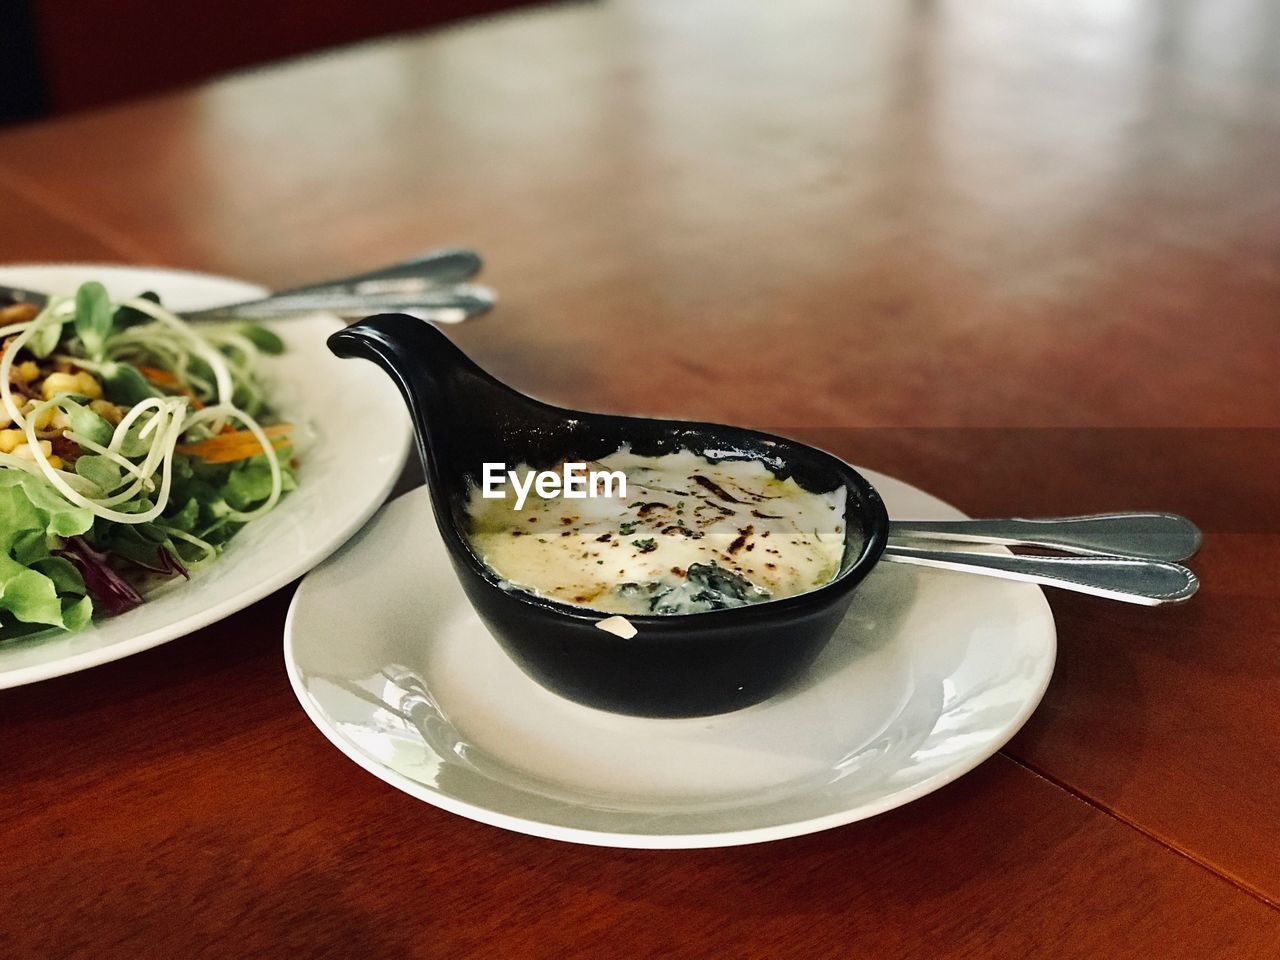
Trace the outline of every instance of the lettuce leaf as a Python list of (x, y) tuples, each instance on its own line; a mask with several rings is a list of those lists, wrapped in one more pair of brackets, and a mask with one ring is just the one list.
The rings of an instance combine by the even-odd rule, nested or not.
[(61, 338), (64, 325), (63, 321), (57, 319), (55, 314), (49, 311), (56, 309), (57, 304), (52, 299), (35, 321), (42, 325), (26, 343), (26, 349), (37, 358), (45, 358), (55, 350)]
[(105, 350), (106, 340), (112, 329), (115, 311), (105, 288), (101, 283), (92, 281), (80, 285), (75, 297), (76, 310), (73, 322), (76, 332), (90, 357), (100, 360)]
[(90, 511), (75, 507), (60, 497), (44, 478), (18, 470), (0, 471), (0, 610), (18, 622), (74, 629), (91, 610), (91, 604), (84, 596), (84, 583), (73, 566), (52, 555), (50, 548), (59, 542), (56, 538), (86, 532), (92, 525), (93, 517)]
[[(223, 498), (237, 511), (247, 511), (260, 504), (270, 495), (272, 487), (270, 463), (265, 456), (256, 456), (236, 463), (230, 471), (222, 489)], [(282, 463), (282, 485), (285, 491), (293, 489), (294, 485), (291, 471)]]
[(74, 469), (77, 474), (97, 486), (104, 497), (119, 488), (123, 481), (123, 472), (119, 465), (106, 457), (94, 454), (82, 454), (75, 462)]
[(64, 626), (61, 603), (54, 583), (50, 578), (7, 557), (0, 557), (0, 609), (9, 611), (19, 622), (43, 624), (60, 627)]
[(236, 330), (250, 341), (262, 352), (269, 355), (279, 355), (284, 353), (285, 347), (283, 340), (274, 332), (259, 324), (246, 322), (237, 326)]
[(72, 402), (66, 402), (63, 407), (68, 416), (71, 428), (76, 433), (102, 446), (108, 445), (113, 435), (114, 429), (107, 421), (86, 406)]
[(0, 551), (9, 552), (18, 533), (25, 530), (42, 529), (53, 536), (70, 536), (84, 533), (92, 527), (94, 518), (92, 511), (71, 504), (43, 477), (19, 469), (0, 470)]

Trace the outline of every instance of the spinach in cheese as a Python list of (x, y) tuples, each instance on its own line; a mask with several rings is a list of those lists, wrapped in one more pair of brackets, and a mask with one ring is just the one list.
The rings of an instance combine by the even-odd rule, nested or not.
[[(828, 583), (838, 572), (845, 547), (845, 489), (820, 494), (805, 490), (792, 479), (779, 479), (762, 462), (751, 460), (709, 460), (688, 450), (651, 458), (637, 455), (624, 448), (590, 465), (594, 468), (624, 473), (627, 495), (574, 499), (529, 495), (519, 510), (509, 484), (504, 498), (486, 498), (474, 488), (468, 506), (471, 547), (489, 568), (514, 587), (561, 602), (608, 613), (640, 615), (697, 613), (798, 595)], [(522, 465), (513, 472), (524, 478), (531, 468)]]

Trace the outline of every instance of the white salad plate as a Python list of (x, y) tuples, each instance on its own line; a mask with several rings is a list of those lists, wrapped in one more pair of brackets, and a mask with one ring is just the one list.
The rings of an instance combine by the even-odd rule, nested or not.
[[(1043, 592), (1033, 585), (883, 562), (859, 587), (847, 618), (805, 679), (783, 695), (736, 713), (693, 719), (647, 719), (612, 714), (566, 701), (525, 677), (481, 624), (456, 581), (424, 487), (391, 502), (341, 550), (303, 579), (286, 621), (284, 653), (293, 690), (313, 722), (348, 758), (402, 791), (452, 813), (526, 834), (588, 844), (642, 848), (693, 848), (751, 843), (811, 833), (868, 817), (917, 799), (964, 774), (994, 753), (1021, 727), (1039, 702), (1051, 676), (1057, 647), (1054, 622)], [(902, 482), (865, 470), (894, 517), (958, 519), (961, 512)]]
[[(277, 410), (299, 427), (298, 489), (285, 496), (273, 512), (243, 528), (214, 562), (192, 574), (192, 580), (167, 582), (149, 594), (147, 602), (120, 616), (96, 620), (92, 627), (77, 633), (48, 632), (0, 645), (0, 688), (12, 687), (81, 670), (151, 648), (224, 618), (291, 582), (331, 553), (367, 520), (383, 502), (403, 468), (412, 438), (405, 407), (388, 378), (370, 364), (339, 360), (326, 349), (325, 338), (342, 323), (334, 317), (321, 315), (278, 320), (266, 324), (286, 342), (283, 356), (264, 358), (264, 370)], [(72, 292), (85, 280), (101, 280), (115, 300), (155, 290), (166, 306), (179, 312), (264, 296), (262, 287), (231, 279), (168, 269), (72, 264), (0, 266), (0, 284), (39, 290)]]

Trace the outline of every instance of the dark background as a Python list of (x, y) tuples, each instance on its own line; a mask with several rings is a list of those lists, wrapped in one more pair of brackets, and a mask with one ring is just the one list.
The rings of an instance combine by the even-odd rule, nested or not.
[(0, 125), (81, 110), (179, 87), (222, 73), (397, 32), (426, 28), (519, 6), (522, 0), (374, 0), (340, 4), (301, 0), (189, 0), (171, 5), (153, 0), (0, 0)]

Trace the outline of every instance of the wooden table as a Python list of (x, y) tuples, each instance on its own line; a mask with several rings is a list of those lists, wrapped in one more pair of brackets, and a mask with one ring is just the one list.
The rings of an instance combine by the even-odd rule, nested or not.
[(1061, 659), (1046, 700), (1020, 736), (979, 770), (913, 805), (836, 831), (759, 846), (688, 853), (583, 848), (502, 832), (422, 805), (355, 768), (311, 726), (289, 692), (279, 651), (287, 590), (209, 629), (126, 661), (0, 695), (0, 955), (7, 957), (1083, 957), (1276, 957), (1280, 951), (1280, 501), (1275, 492), (1280, 453), (1280, 22), (1272, 4), (845, 3), (633, 2), (548, 9), (342, 52), (148, 102), (0, 134), (0, 257), (178, 264), (281, 285), (362, 267), (435, 244), (468, 243), (484, 251), (503, 304), (455, 336), (481, 363), (515, 384), (566, 405), (732, 421), (811, 436), (853, 461), (903, 477), (978, 515), (1047, 514), (1149, 506), (1188, 512), (1206, 528), (1201, 594), (1186, 608), (1147, 610), (1054, 593)]

